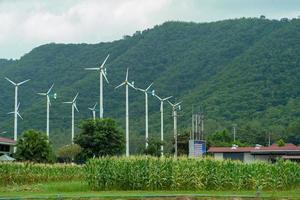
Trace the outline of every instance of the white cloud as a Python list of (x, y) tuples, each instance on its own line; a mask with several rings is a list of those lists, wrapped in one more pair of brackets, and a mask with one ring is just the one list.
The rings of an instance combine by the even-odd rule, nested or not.
[[(244, 1), (236, 0), (145, 0), (50, 0), (46, 1), (34, 0), (21, 1), (15, 0), (0, 0), (0, 57), (13, 58), (18, 58), (35, 47), (42, 44), (51, 42), (70, 43), (97, 43), (103, 41), (109, 41), (122, 38), (123, 35), (131, 34), (138, 30), (142, 30), (164, 22), (168, 20), (203, 21), (208, 21), (245, 16), (258, 16), (261, 14), (265, 14), (270, 17), (280, 17), (278, 13), (285, 15), (297, 12), (297, 8), (293, 5), (300, 5), (294, 0), (287, 0), (283, 1), (277, 0), (246, 0)], [(282, 6), (281, 8), (280, 4), (288, 4), (289, 2), (291, 6)], [(273, 2), (272, 6), (266, 2)]]

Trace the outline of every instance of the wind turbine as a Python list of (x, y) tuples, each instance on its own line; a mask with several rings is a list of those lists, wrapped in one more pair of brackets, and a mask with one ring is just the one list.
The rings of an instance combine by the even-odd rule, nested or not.
[[(164, 139), (163, 121), (164, 117), (163, 116), (164, 112), (163, 114), (163, 105), (164, 101), (168, 100), (169, 99), (173, 97), (171, 96), (164, 98), (162, 98), (155, 94), (155, 92), (153, 89), (152, 94), (152, 95), (156, 97), (158, 100), (159, 98), (160, 103), (160, 107), (161, 119), (161, 141), (163, 144)], [(163, 145), (162, 143), (161, 146), (161, 156), (163, 156)]]
[[(17, 104), (17, 106), (16, 110), (8, 113), (6, 114), (13, 114), (18, 117), (19, 116), (23, 121), (23, 119), (19, 112), (20, 102)], [(17, 131), (17, 121), (15, 118), (15, 131)], [(14, 134), (14, 140), (17, 141), (17, 134)], [(16, 147), (14, 147), (14, 154), (16, 151)]]
[(116, 89), (124, 85), (125, 85), (126, 89), (126, 155), (128, 158), (129, 154), (129, 111), (128, 94), (128, 86), (129, 86), (135, 89), (134, 84), (134, 82), (130, 83), (128, 81), (128, 67), (127, 69), (125, 81), (121, 83), (121, 84), (114, 88)]
[(96, 116), (96, 111), (97, 101), (94, 106), (91, 108), (87, 108), (92, 111), (93, 116), (93, 120), (95, 120)]
[(78, 96), (79, 93), (77, 93), (73, 100), (69, 102), (62, 102), (68, 104), (72, 104), (72, 131), (71, 135), (72, 143), (73, 145), (74, 133), (74, 107), (78, 113), (79, 111), (76, 105), (76, 100)]
[(99, 111), (100, 115), (100, 118), (103, 118), (103, 76), (108, 84), (109, 82), (106, 76), (106, 68), (104, 68), (104, 66), (106, 62), (109, 57), (109, 53), (99, 68), (84, 68), (87, 70), (95, 70), (99, 71), (100, 83), (100, 97), (99, 101), (100, 113)]
[(144, 93), (145, 95), (145, 134), (146, 148), (148, 148), (148, 91), (152, 85), (154, 83), (151, 83), (146, 89), (136, 88), (138, 90)]
[(180, 106), (181, 102), (177, 103), (174, 104), (169, 101), (168, 102), (172, 107), (172, 113), (174, 120), (174, 138), (175, 142), (174, 146), (175, 148), (174, 147), (175, 151), (174, 156), (176, 159), (178, 154), (177, 135), (177, 107), (180, 111), (181, 107)]
[[(13, 82), (13, 81), (6, 77), (4, 78), (15, 86), (15, 98), (14, 113), (13, 111), (14, 115), (14, 139), (16, 142), (17, 138), (17, 122), (18, 114), (20, 117), (20, 113), (19, 115), (18, 110), (20, 103), (18, 105), (17, 101), (18, 103), (18, 87), (23, 84), (29, 81), (31, 79), (28, 79), (24, 81), (17, 83)], [(16, 150), (16, 148), (14, 148), (14, 153)]]
[(51, 103), (50, 98), (51, 97), (49, 96), (53, 96), (55, 100), (56, 98), (56, 93), (54, 93), (53, 95), (49, 95), (51, 94), (50, 93), (54, 85), (53, 83), (49, 90), (45, 93), (36, 93), (39, 95), (46, 96), (47, 100), (47, 117), (46, 121), (47, 119), (46, 126), (46, 133), (49, 141), (49, 115)]

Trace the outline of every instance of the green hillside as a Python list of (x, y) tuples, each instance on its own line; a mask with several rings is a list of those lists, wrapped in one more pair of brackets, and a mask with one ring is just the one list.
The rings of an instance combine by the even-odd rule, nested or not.
[[(58, 94), (58, 99), (52, 101), (50, 136), (56, 147), (70, 142), (71, 110), (70, 105), (62, 104), (63, 101), (71, 101), (78, 90), (79, 95), (77, 104), (80, 112), (76, 114), (77, 125), (81, 120), (92, 116), (87, 107), (91, 106), (98, 100), (99, 90), (98, 73), (84, 70), (85, 67), (97, 67), (109, 53), (111, 55), (107, 63), (107, 72), (110, 83), (105, 85), (104, 92), (104, 116), (116, 118), (123, 127), (125, 119), (125, 88), (114, 90), (114, 87), (124, 80), (126, 68), (129, 67), (129, 79), (139, 87), (145, 87), (152, 82), (157, 94), (164, 97), (171, 95), (183, 102), (178, 126), (183, 130), (190, 127), (192, 110), (196, 111), (200, 109), (205, 111), (205, 131), (207, 135), (219, 130), (226, 128), (231, 131), (232, 123), (238, 123), (237, 136), (240, 140), (250, 143), (265, 143), (267, 134), (271, 131), (273, 140), (282, 137), (291, 142), (300, 143), (300, 132), (297, 128), (300, 117), (300, 20), (281, 21), (253, 18), (247, 18), (207, 23), (167, 22), (148, 30), (138, 31), (132, 36), (126, 36), (121, 40), (106, 43), (90, 44), (48, 44), (36, 48), (17, 61), (10, 61), (0, 60), (0, 83), (0, 111), (1, 129), (8, 131), (8, 135), (12, 135), (13, 127), (13, 117), (5, 114), (13, 109), (14, 87), (3, 78), (6, 76), (18, 82), (28, 78), (33, 79), (20, 87), (19, 98), (21, 103), (20, 112), (24, 120), (19, 120), (19, 132), (29, 128), (45, 130), (46, 120), (46, 99), (35, 94), (39, 92), (45, 92), (54, 81), (54, 89)], [(144, 94), (130, 89), (130, 107), (131, 151), (136, 151), (143, 145), (144, 131)], [(150, 96), (149, 109), (150, 134), (158, 137), (160, 125), (159, 102)], [(166, 103), (165, 108), (166, 136), (170, 147), (172, 134), (172, 121), (170, 108)]]

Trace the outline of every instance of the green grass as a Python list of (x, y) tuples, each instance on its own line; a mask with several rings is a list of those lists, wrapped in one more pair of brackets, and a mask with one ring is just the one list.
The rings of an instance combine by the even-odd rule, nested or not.
[[(78, 181), (72, 181), (70, 182), (55, 182), (39, 184), (25, 185), (13, 185), (4, 187), (0, 187), (0, 198), (6, 198), (4, 197), (14, 198), (35, 198), (40, 197), (55, 198), (59, 197), (72, 198), (86, 197), (95, 198), (134, 198), (157, 197), (169, 197), (184, 196), (223, 197), (232, 197), (236, 196), (243, 197), (253, 197), (256, 195), (256, 191), (93, 191), (89, 189), (86, 183)], [(300, 197), (300, 188), (296, 189), (283, 191), (261, 191), (261, 197), (286, 197), (293, 198)]]

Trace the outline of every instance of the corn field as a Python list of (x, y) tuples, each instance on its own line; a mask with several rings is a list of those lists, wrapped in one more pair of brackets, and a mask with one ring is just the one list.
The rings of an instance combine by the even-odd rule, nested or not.
[(60, 181), (65, 180), (63, 181), (74, 180), (79, 180), (83, 179), (83, 168), (77, 165), (63, 164), (44, 164), (22, 163), (0, 163), (0, 186), (5, 186), (13, 184), (28, 184), (45, 182), (52, 181)]
[(245, 164), (240, 162), (227, 160), (225, 161), (219, 161), (208, 158), (204, 159), (198, 159), (180, 158), (176, 160), (172, 158), (135, 157), (126, 158), (122, 157), (104, 157), (106, 158), (92, 159), (85, 165), (85, 178), (90, 187), (94, 190), (242, 190), (269, 189), (289, 189), (300, 186), (300, 165), (295, 163), (280, 161), (275, 164), (261, 163)]

